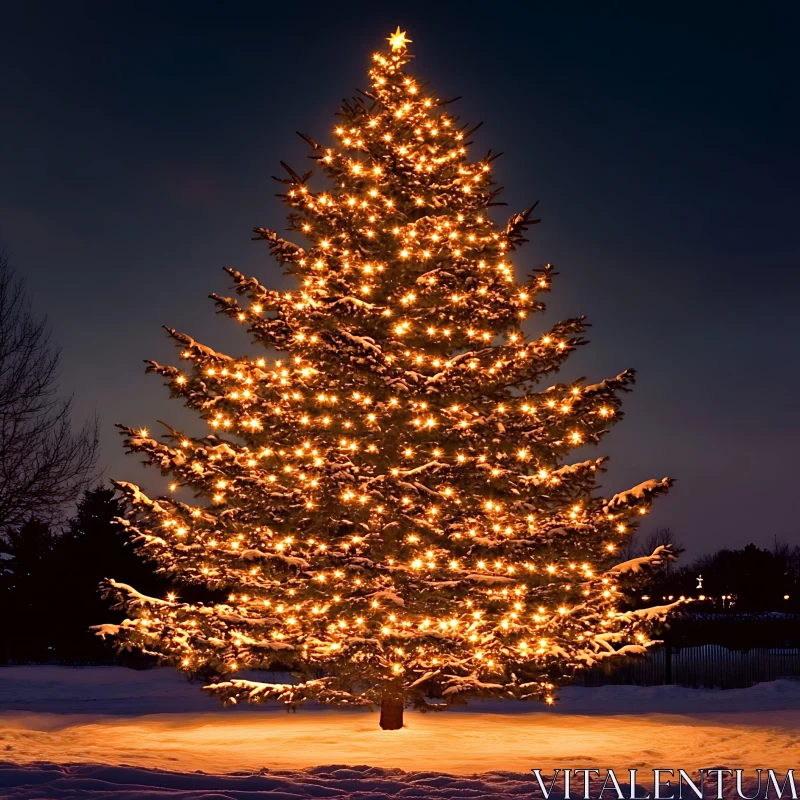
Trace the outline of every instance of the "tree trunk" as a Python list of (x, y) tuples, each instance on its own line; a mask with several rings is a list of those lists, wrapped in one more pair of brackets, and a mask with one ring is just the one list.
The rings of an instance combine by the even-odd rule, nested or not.
[(393, 694), (384, 696), (381, 703), (380, 722), (380, 727), (384, 730), (398, 730), (403, 728), (403, 721), (404, 701), (402, 695)]

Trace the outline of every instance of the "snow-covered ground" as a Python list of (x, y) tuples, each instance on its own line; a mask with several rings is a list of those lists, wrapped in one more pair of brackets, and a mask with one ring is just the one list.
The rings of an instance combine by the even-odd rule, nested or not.
[(0, 670), (0, 798), (181, 798), (245, 798), (268, 792), (270, 800), (311, 797), (355, 797), (372, 800), (393, 796), (496, 798), (531, 796), (536, 788), (530, 769), (593, 767), (627, 769), (730, 767), (800, 768), (800, 682), (778, 681), (740, 690), (717, 691), (664, 687), (567, 688), (556, 707), (519, 703), (478, 702), (439, 714), (406, 713), (406, 728), (393, 733), (379, 730), (377, 713), (309, 707), (291, 714), (275, 706), (224, 709), (169, 669), (136, 672), (119, 668), (9, 667)]

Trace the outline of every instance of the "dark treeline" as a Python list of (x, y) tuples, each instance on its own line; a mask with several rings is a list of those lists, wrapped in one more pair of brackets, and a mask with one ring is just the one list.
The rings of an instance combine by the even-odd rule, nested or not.
[(97, 587), (101, 580), (108, 577), (133, 584), (144, 593), (162, 596), (167, 592), (167, 580), (154, 575), (153, 566), (143, 561), (128, 542), (123, 527), (115, 520), (126, 511), (112, 490), (101, 486), (84, 492), (75, 515), (60, 531), (33, 517), (20, 526), (6, 529), (0, 539), (0, 652), (0, 662), (126, 663), (132, 666), (145, 665), (148, 660), (130, 654), (116, 655), (112, 648), (89, 630), (91, 625), (121, 621), (123, 615), (110, 609), (110, 603), (102, 599)]
[[(95, 480), (98, 449), (97, 419), (74, 425), (71, 398), (61, 396), (57, 380), (60, 354), (52, 342), (47, 320), (34, 315), (22, 280), (12, 268), (0, 248), (0, 553), (0, 662), (127, 663), (133, 666), (151, 663), (141, 656), (118, 655), (92, 632), (90, 626), (123, 619), (99, 594), (99, 583), (108, 576), (136, 587), (141, 592), (163, 597), (173, 586), (136, 554), (118, 520), (126, 510), (111, 488), (86, 489)], [(679, 597), (705, 598), (686, 606), (670, 625), (673, 631), (688, 630), (686, 620), (704, 618), (695, 638), (702, 642), (718, 640), (721, 631), (739, 616), (781, 612), (782, 619), (751, 618), (748, 641), (767, 636), (778, 639), (787, 626), (798, 629), (796, 614), (800, 613), (800, 547), (777, 544), (770, 551), (750, 545), (740, 550), (724, 550), (670, 570), (646, 588), (651, 601)], [(659, 529), (642, 540), (634, 539), (623, 554), (629, 558), (649, 554), (660, 544), (682, 549), (669, 529)], [(64, 525), (62, 511), (81, 497), (75, 516)], [(182, 597), (192, 603), (196, 590), (180, 586)]]
[(663, 596), (684, 596), (694, 598), (693, 610), (698, 613), (711, 611), (724, 613), (747, 614), (770, 612), (800, 612), (800, 547), (778, 542), (770, 551), (750, 544), (739, 550), (723, 549), (713, 554), (704, 556), (690, 564), (667, 573), (653, 587), (653, 593), (659, 593)]
[[(724, 548), (712, 554), (703, 555), (689, 562), (682, 558), (672, 564), (665, 573), (656, 576), (646, 592), (652, 599), (665, 601), (681, 597), (692, 598), (691, 613), (733, 614), (800, 613), (800, 545), (776, 541), (771, 549), (766, 549), (750, 544), (740, 549)], [(624, 554), (630, 559), (649, 554), (656, 546), (668, 544), (679, 554), (685, 549), (668, 527), (651, 532), (645, 539), (634, 537)]]
[[(162, 597), (175, 586), (165, 577), (154, 574), (154, 565), (142, 560), (128, 540), (123, 526), (116, 520), (126, 512), (123, 504), (111, 489), (101, 486), (84, 492), (74, 517), (59, 529), (33, 517), (20, 526), (6, 528), (0, 539), (0, 663), (46, 662), (69, 663), (122, 663), (131, 666), (148, 666), (154, 662), (136, 654), (118, 654), (89, 629), (94, 624), (122, 621), (122, 613), (112, 610), (97, 588), (107, 576), (131, 584), (144, 593)], [(664, 635), (676, 644), (720, 643), (729, 646), (757, 646), (797, 645), (800, 615), (800, 547), (776, 543), (770, 551), (751, 545), (736, 551), (725, 549), (673, 568), (648, 587), (652, 599), (686, 596), (696, 600), (674, 617)], [(665, 541), (681, 549), (668, 529), (653, 532), (638, 548), (642, 552)], [(635, 542), (628, 557), (637, 555)], [(186, 586), (181, 594), (192, 594)]]

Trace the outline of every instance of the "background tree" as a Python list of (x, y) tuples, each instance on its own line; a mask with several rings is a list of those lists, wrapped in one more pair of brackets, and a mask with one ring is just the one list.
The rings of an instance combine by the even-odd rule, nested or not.
[(3, 549), (12, 559), (0, 561), (0, 602), (4, 611), (0, 625), (0, 656), (3, 660), (30, 661), (47, 661), (51, 656), (48, 638), (53, 627), (49, 622), (55, 609), (51, 604), (50, 588), (54, 577), (54, 562), (52, 556), (57, 540), (48, 524), (33, 517), (21, 526), (8, 529), (5, 533)]
[[(155, 598), (113, 579), (108, 586), (129, 616), (121, 625), (99, 625), (99, 632), (191, 671), (210, 670), (230, 678), (206, 687), (228, 701), (276, 698), (294, 705), (310, 698), (349, 705), (380, 704), (382, 728), (401, 727), (403, 707), (442, 708), (469, 695), (552, 699), (553, 686), (582, 667), (616, 655), (646, 652), (653, 621), (666, 615), (670, 606), (626, 610), (624, 599), (648, 566), (660, 566), (672, 556), (668, 547), (623, 563), (616, 553), (669, 480), (652, 480), (609, 499), (599, 496), (596, 483), (604, 458), (565, 463), (571, 450), (597, 442), (620, 414), (620, 396), (633, 382), (632, 370), (590, 386), (581, 380), (537, 390), (535, 384), (558, 369), (573, 350), (584, 343), (584, 318), (565, 320), (542, 334), (528, 335), (520, 325), (539, 310), (554, 273), (548, 264), (517, 284), (511, 254), (524, 242), (532, 208), (497, 227), (488, 214), (499, 191), (491, 186), (492, 155), (468, 162), (469, 131), (428, 88), (405, 72), (408, 39), (398, 30), (390, 39), (391, 53), (376, 53), (366, 97), (343, 102), (332, 148), (306, 138), (332, 189), (317, 191), (288, 166), (284, 200), (291, 209), (290, 226), (309, 240), (307, 249), (260, 227), (255, 234), (299, 282), (297, 290), (280, 294), (233, 270), (228, 271), (248, 303), (213, 295), (220, 312), (245, 324), (257, 342), (280, 357), (231, 358), (171, 329), (187, 368), (148, 364), (212, 430), (196, 438), (168, 427), (162, 441), (125, 427), (126, 444), (170, 477), (172, 492), (185, 485), (200, 500), (195, 505), (176, 495), (152, 499), (133, 484), (118, 483), (134, 508), (129, 530), (143, 551), (180, 584), (226, 592), (224, 601), (191, 601), (185, 591)], [(253, 682), (234, 677), (241, 668), (270, 667), (279, 661), (296, 668), (297, 683)]]
[(46, 319), (35, 318), (26, 297), (24, 282), (16, 277), (5, 254), (0, 253), (0, 528), (21, 525), (31, 517), (51, 523), (60, 517), (66, 506), (74, 501), (91, 480), (97, 457), (98, 440), (96, 420), (88, 421), (77, 432), (72, 425), (72, 400), (60, 398), (58, 392), (59, 351), (53, 347)]
[[(101, 598), (100, 583), (110, 574), (134, 583), (145, 591), (165, 593), (169, 582), (153, 574), (152, 566), (144, 563), (127, 540), (125, 529), (117, 519), (127, 512), (124, 504), (116, 495), (115, 489), (99, 486), (84, 492), (66, 529), (56, 535), (42, 521), (32, 520), (8, 531), (4, 548), (12, 558), (0, 562), (0, 604), (12, 613), (4, 614), (0, 633), (0, 659), (19, 662), (32, 661), (55, 661), (63, 663), (106, 663), (117, 661), (112, 651), (93, 635), (90, 627), (99, 617), (122, 621), (122, 615), (109, 609), (109, 603)], [(126, 653), (123, 662), (133, 667), (147, 664), (149, 659)], [(58, 624), (50, 624), (54, 614), (58, 615)]]
[[(630, 559), (650, 554), (660, 546), (668, 546), (673, 553), (677, 556), (686, 550), (678, 539), (674, 531), (667, 526), (655, 529), (645, 536), (640, 529), (634, 533), (620, 551), (623, 556)], [(666, 572), (670, 572), (675, 564), (671, 562), (666, 565)]]
[[(159, 578), (134, 550), (119, 519), (125, 515), (126, 507), (113, 488), (98, 486), (85, 492), (69, 525), (57, 540), (53, 549), (54, 567), (51, 595), (52, 607), (61, 607), (62, 621), (50, 635), (55, 658), (65, 661), (108, 661), (113, 654), (93, 634), (90, 627), (100, 618), (123, 618), (118, 613), (109, 611), (109, 602), (101, 597), (100, 584), (110, 574), (118, 575), (121, 580), (134, 583), (144, 591), (162, 593), (167, 590), (168, 581)], [(125, 656), (125, 664), (136, 666), (148, 663), (147, 659), (137, 658), (136, 654)]]
[[(701, 613), (712, 610), (739, 613), (782, 612), (796, 612), (800, 607), (800, 574), (797, 561), (797, 548), (777, 543), (771, 551), (751, 543), (738, 550), (723, 549), (711, 554), (702, 555), (689, 564), (656, 581), (650, 589), (656, 597), (685, 596), (697, 598), (701, 595), (708, 599), (691, 607), (690, 612)], [(702, 587), (697, 586), (699, 575), (703, 578)]]

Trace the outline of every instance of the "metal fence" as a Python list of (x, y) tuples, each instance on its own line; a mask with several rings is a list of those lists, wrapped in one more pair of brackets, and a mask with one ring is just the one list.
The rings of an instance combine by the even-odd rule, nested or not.
[(745, 688), (758, 683), (784, 678), (800, 680), (800, 648), (755, 648), (748, 650), (735, 650), (716, 645), (703, 645), (688, 647), (665, 646), (651, 651), (648, 657), (611, 659), (578, 674), (573, 682), (577, 685), (592, 687), (607, 685), (629, 684), (646, 686), (672, 684), (695, 688)]

